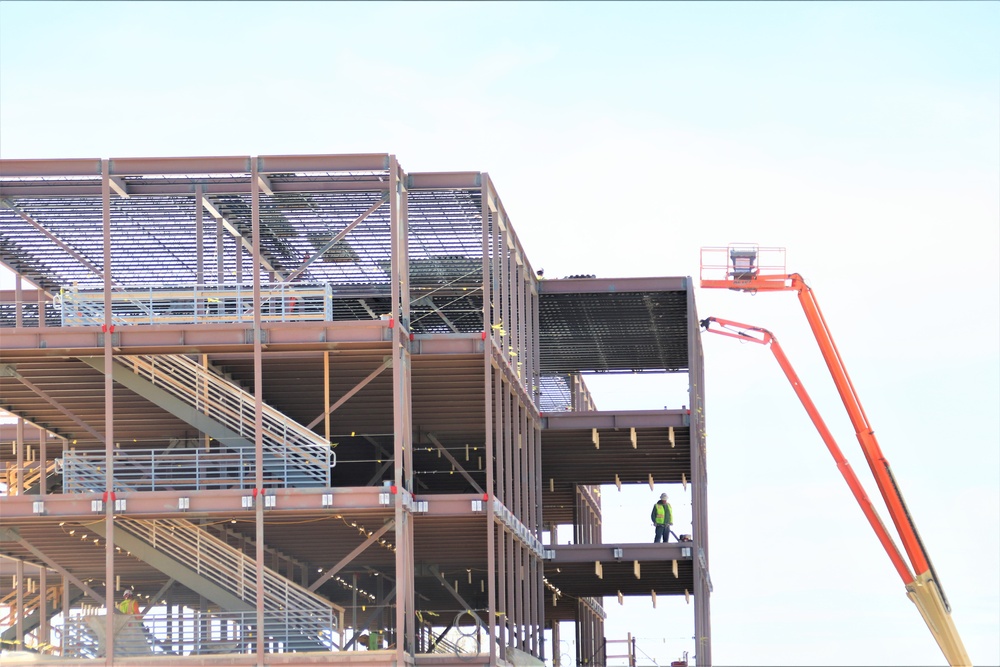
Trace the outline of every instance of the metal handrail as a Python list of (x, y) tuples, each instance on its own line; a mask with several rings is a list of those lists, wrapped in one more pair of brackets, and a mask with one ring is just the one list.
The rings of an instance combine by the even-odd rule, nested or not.
[[(115, 491), (140, 491), (193, 490), (227, 488), (247, 488), (253, 486), (255, 479), (255, 461), (254, 452), (244, 449), (209, 450), (194, 448), (190, 449), (139, 449), (117, 450), (113, 453)], [(70, 450), (63, 454), (63, 476), (65, 493), (104, 491), (106, 458), (104, 451)]]
[[(253, 291), (249, 286), (237, 285), (206, 285), (126, 289), (113, 292), (110, 296), (112, 313), (111, 322), (116, 325), (214, 323), (239, 323), (254, 322)], [(266, 321), (329, 321), (333, 320), (332, 289), (328, 283), (275, 283), (261, 286), (261, 320)], [(61, 290), (52, 302), (60, 313), (62, 326), (105, 325), (105, 292), (101, 290), (81, 291), (72, 288)]]
[[(226, 591), (251, 604), (256, 604), (256, 560), (187, 520), (143, 520), (119, 519), (115, 528), (124, 530), (141, 539), (158, 551), (171, 557)], [(320, 608), (338, 612), (338, 621), (335, 627), (340, 628), (340, 619), (343, 609), (266, 567), (264, 571), (264, 611), (288, 611)]]
[[(235, 612), (221, 611), (204, 613), (196, 610), (185, 610), (183, 617), (162, 613), (148, 613), (141, 617), (114, 613), (114, 652), (120, 656), (190, 656), (220, 654), (253, 654), (257, 648), (257, 612)], [(265, 611), (263, 629), (265, 653), (311, 652), (339, 650), (342, 641), (335, 613), (328, 608), (312, 608)], [(97, 658), (106, 653), (106, 612), (102, 609), (92, 613), (72, 615), (64, 621), (63, 656), (73, 658)]]
[[(253, 441), (255, 430), (255, 399), (237, 384), (219, 376), (211, 370), (181, 355), (157, 356), (117, 356), (115, 360), (155, 385), (187, 403), (196, 409), (226, 426), (246, 440)], [(335, 464), (335, 454), (325, 439), (265, 403), (262, 415), (262, 432), (265, 457), (265, 472), (272, 474), (279, 473), (282, 479), (288, 480), (292, 472), (292, 483), (328, 485), (330, 467)]]

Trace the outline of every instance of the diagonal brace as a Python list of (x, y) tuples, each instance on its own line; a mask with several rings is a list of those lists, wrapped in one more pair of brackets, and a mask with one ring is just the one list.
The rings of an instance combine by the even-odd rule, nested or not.
[[(389, 605), (396, 596), (397, 588), (394, 586), (390, 592), (385, 597), (381, 604), (371, 611), (367, 617), (362, 622), (358, 624), (358, 629), (362, 628), (367, 629), (375, 619), (384, 610), (379, 607)], [(350, 649), (360, 634), (361, 633), (357, 633), (340, 649), (345, 651)]]
[(93, 599), (100, 605), (107, 606), (105, 598), (97, 593), (74, 575), (64, 568), (59, 565), (47, 555), (32, 544), (20, 536), (18, 531), (10, 529), (4, 529), (0, 534), (0, 538), (5, 539), (10, 539), (15, 541), (41, 560), (46, 563), (47, 566), (56, 571), (79, 588)]
[(392, 363), (392, 358), (388, 357), (384, 362), (357, 385), (319, 415), (306, 426), (307, 429), (311, 429), (323, 419), (326, 414), (332, 413), (363, 388), (387, 368), (391, 367)]
[(103, 272), (81, 254), (46, 228), (17, 206), (9, 199), (0, 199), (0, 205), (10, 209), (63, 250), (79, 262), (86, 268), (98, 277), (103, 279)]
[(304, 272), (310, 264), (320, 258), (335, 245), (343, 239), (347, 234), (389, 200), (389, 195), (385, 195), (373, 205), (343, 229), (308, 259), (302, 262), (303, 263), (283, 280), (287, 282), (293, 280)]
[(370, 546), (395, 525), (395, 520), (390, 520), (377, 530), (372, 533), (366, 540), (338, 562), (338, 563), (324, 573), (317, 581), (310, 585), (308, 589), (313, 592), (320, 586), (334, 576), (347, 565)]
[(452, 586), (446, 581), (437, 565), (431, 565), (429, 568), (430, 572), (436, 577), (445, 588), (462, 606), (467, 612), (471, 615), (482, 625), (484, 625), (482, 620), (476, 612)]
[(92, 435), (100, 442), (104, 443), (104, 437), (94, 429), (78, 417), (52, 398), (43, 390), (15, 370), (14, 366), (8, 365), (0, 365), (0, 376), (6, 375), (15, 378), (57, 410)]
[(452, 464), (465, 478), (479, 494), (486, 494), (483, 490), (463, 467), (454, 457), (440, 442), (433, 434), (429, 433), (425, 435), (444, 455)]

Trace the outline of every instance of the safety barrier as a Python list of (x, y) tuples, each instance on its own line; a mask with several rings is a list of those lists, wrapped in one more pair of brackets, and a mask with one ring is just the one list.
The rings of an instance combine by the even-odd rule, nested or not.
[[(254, 296), (252, 287), (245, 285), (209, 285), (205, 286), (163, 287), (118, 290), (111, 293), (112, 323), (116, 325), (218, 323), (254, 322)], [(261, 320), (266, 321), (329, 321), (333, 319), (332, 287), (328, 284), (278, 283), (261, 286)], [(105, 324), (105, 292), (101, 290), (80, 291), (71, 288), (63, 290), (52, 300), (64, 326), (89, 326)]]
[[(114, 613), (114, 651), (116, 656), (191, 656), (221, 654), (249, 654), (257, 651), (257, 612), (202, 612), (185, 608), (183, 614), (148, 613), (142, 617)], [(308, 609), (265, 611), (263, 631), (265, 652), (274, 653), (333, 651), (339, 648), (340, 634), (336, 627), (337, 617), (329, 608), (316, 607)], [(106, 615), (103, 609), (94, 613), (71, 615), (64, 623), (63, 656), (70, 658), (96, 658), (106, 655)]]
[[(220, 376), (213, 371), (182, 355), (162, 355), (158, 356), (116, 356), (115, 360), (155, 386), (166, 391), (227, 428), (248, 442), (255, 441), (255, 398), (237, 384)], [(328, 486), (330, 466), (335, 465), (335, 455), (326, 440), (269, 405), (264, 404), (262, 414), (262, 431), (265, 476), (284, 480), (285, 486)]]

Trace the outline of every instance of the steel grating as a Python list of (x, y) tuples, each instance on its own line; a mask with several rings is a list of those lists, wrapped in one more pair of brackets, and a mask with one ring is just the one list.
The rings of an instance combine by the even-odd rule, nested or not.
[(547, 375), (575, 372), (609, 372), (686, 371), (688, 363), (687, 318), (687, 291), (643, 291), (639, 292), (588, 292), (549, 294), (540, 294), (539, 317), (541, 372)]

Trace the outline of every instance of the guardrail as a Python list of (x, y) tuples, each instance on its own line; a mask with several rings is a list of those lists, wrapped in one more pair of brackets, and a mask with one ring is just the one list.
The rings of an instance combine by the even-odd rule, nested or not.
[[(255, 402), (253, 397), (241, 387), (182, 355), (163, 355), (159, 356), (116, 356), (115, 360), (158, 387), (170, 393), (209, 417), (224, 425), (248, 441), (255, 441)], [(335, 455), (324, 438), (292, 420), (274, 408), (264, 404), (262, 418), (265, 475), (276, 476), (284, 480), (286, 486), (328, 486), (330, 466), (335, 465)]]
[[(221, 654), (251, 654), (257, 651), (257, 612), (202, 612), (186, 609), (184, 615), (148, 613), (144, 617), (114, 613), (114, 649), (116, 656), (154, 656), (173, 657)], [(340, 650), (341, 636), (335, 625), (337, 619), (329, 608), (265, 611), (263, 631), (265, 652), (276, 653), (329, 651)], [(63, 656), (70, 658), (96, 658), (106, 654), (106, 613), (103, 609), (90, 613), (70, 616), (64, 623)]]
[[(215, 323), (253, 322), (253, 288), (245, 285), (204, 285), (206, 286), (154, 287), (116, 291), (111, 294), (112, 323), (116, 325)], [(277, 283), (261, 286), (261, 319), (265, 321), (333, 320), (332, 288), (329, 284)], [(60, 314), (62, 326), (81, 326), (101, 325), (105, 323), (105, 294), (103, 290), (81, 291), (71, 288), (62, 290), (53, 298), (53, 306)]]
[[(157, 550), (173, 558), (201, 576), (243, 600), (253, 603), (256, 598), (256, 563), (254, 559), (190, 522), (183, 520), (139, 520), (119, 519), (116, 528), (124, 530), (143, 540)], [(329, 609), (331, 604), (316, 594), (265, 567), (264, 574), (264, 607), (266, 611), (314, 609), (323, 603)]]
[[(253, 487), (255, 480), (255, 455), (248, 449), (207, 450), (199, 449), (168, 449), (116, 450), (113, 455), (115, 491), (141, 491), (192, 490)], [(106, 454), (102, 451), (90, 451), (70, 450), (63, 453), (63, 465), (64, 493), (104, 492), (105, 486)]]

